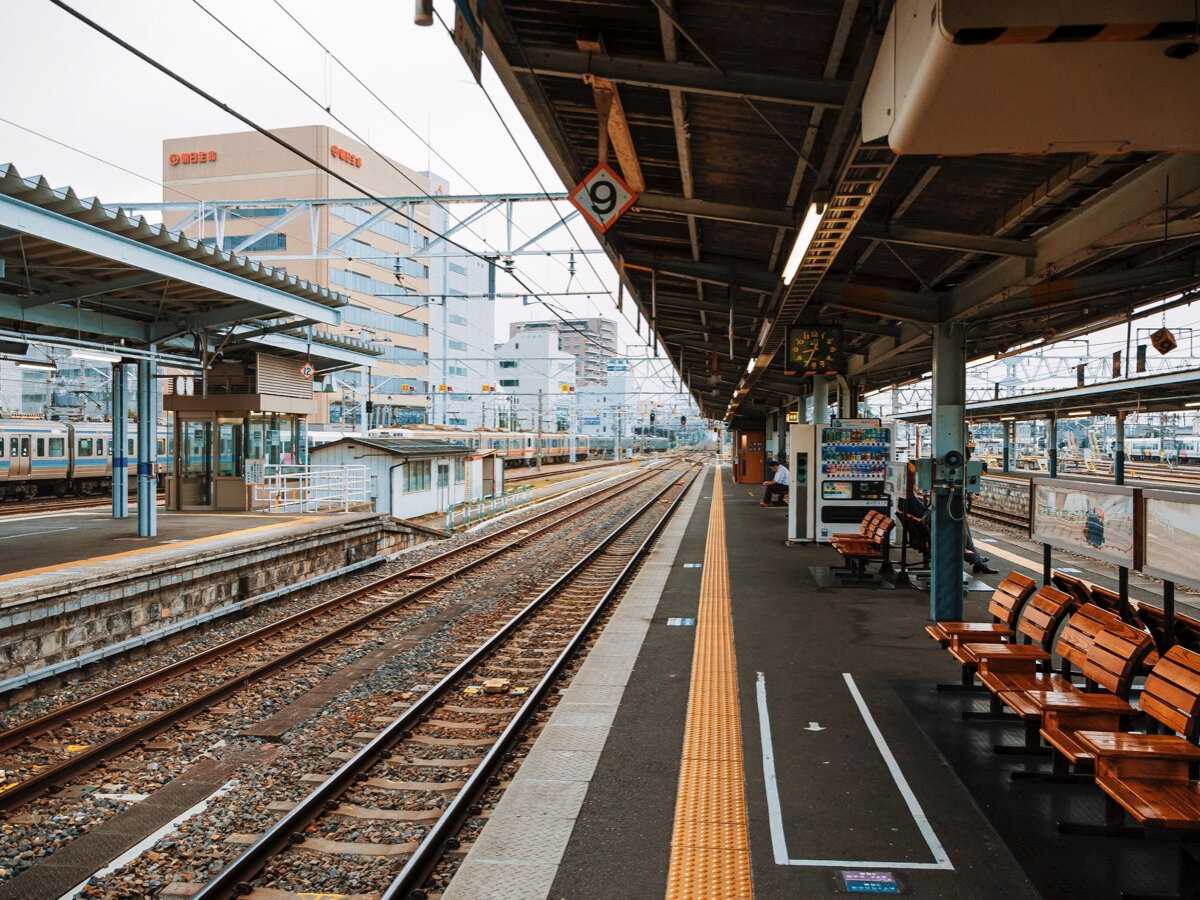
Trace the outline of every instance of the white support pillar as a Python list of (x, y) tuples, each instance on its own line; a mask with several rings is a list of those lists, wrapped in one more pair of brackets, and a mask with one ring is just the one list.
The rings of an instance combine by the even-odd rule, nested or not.
[(126, 455), (128, 451), (127, 428), (128, 421), (125, 385), (125, 366), (121, 361), (112, 366), (111, 402), (112, 424), (111, 446), (112, 452), (112, 517), (116, 519), (128, 518), (128, 471), (129, 459)]
[(829, 385), (827, 375), (812, 375), (813, 397), (813, 424), (829, 424)]

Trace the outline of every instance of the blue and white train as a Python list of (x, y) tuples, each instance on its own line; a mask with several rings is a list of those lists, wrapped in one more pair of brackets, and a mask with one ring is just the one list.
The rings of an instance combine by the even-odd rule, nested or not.
[[(65, 422), (29, 419), (0, 419), (0, 499), (28, 499), (40, 495), (64, 496), (94, 494), (111, 490), (113, 449), (111, 445), (112, 425), (107, 423)], [(155, 451), (160, 468), (165, 468), (168, 461), (168, 440), (160, 428)], [(134, 472), (137, 455), (137, 437), (130, 434), (125, 455), (131, 460), (130, 473)]]

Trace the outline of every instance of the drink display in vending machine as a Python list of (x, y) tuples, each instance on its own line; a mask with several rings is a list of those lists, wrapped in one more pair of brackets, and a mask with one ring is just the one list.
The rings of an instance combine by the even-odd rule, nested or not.
[(872, 509), (889, 512), (895, 487), (889, 479), (889, 464), (894, 462), (894, 425), (875, 419), (835, 419), (829, 425), (817, 426), (817, 463), (815, 476), (815, 538), (826, 542), (832, 535), (857, 533), (862, 519)]

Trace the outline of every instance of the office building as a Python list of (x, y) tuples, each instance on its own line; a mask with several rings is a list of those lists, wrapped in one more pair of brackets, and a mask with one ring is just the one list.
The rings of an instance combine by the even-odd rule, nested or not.
[(500, 401), (507, 404), (507, 414), (501, 425), (512, 430), (570, 431), (573, 426), (577, 360), (574, 356), (558, 349), (558, 335), (552, 330), (519, 333), (495, 348), (497, 383)]
[[(403, 203), (398, 214), (371, 202), (354, 203), (361, 193), (255, 131), (169, 139), (163, 145), (164, 201), (259, 201), (309, 199), (325, 201), (305, 206), (258, 204), (235, 208), (216, 221), (182, 209), (164, 212), (164, 223), (211, 244), (285, 268), (291, 273), (348, 295), (351, 302), (337, 331), (345, 340), (370, 342), (384, 352), (368, 370), (337, 373), (318, 388), (318, 413), (312, 424), (362, 429), (360, 409), (371, 400), (371, 427), (432, 421), (473, 425), (467, 413), (475, 404), (446, 404), (443, 396), (481, 390), (491, 372), (472, 358), (489, 356), (494, 338), (490, 303), (474, 301), (487, 290), (486, 264), (476, 258), (448, 258), (445, 243), (429, 248), (434, 234), (448, 227), (446, 210), (424, 202)], [(324, 125), (277, 129), (275, 134), (377, 196), (417, 198), (449, 190), (446, 180), (411, 169)], [(432, 271), (426, 254), (439, 252)], [(464, 298), (443, 303), (441, 296)]]
[(559, 337), (559, 348), (575, 357), (577, 361), (576, 372), (579, 387), (604, 384), (607, 376), (607, 363), (618, 355), (618, 334), (616, 322), (605, 318), (595, 317), (578, 319), (558, 319), (510, 323), (510, 337), (520, 333), (530, 333), (542, 331), (557, 333)]

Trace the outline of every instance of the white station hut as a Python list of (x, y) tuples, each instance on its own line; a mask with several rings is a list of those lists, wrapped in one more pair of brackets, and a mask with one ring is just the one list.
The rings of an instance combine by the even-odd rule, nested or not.
[(494, 451), (476, 451), (459, 442), (444, 440), (425, 440), (383, 437), (348, 437), (313, 448), (309, 461), (314, 465), (351, 465), (368, 467), (376, 511), (407, 519), (444, 512), (453, 505), (469, 499), (478, 499), (504, 491), (504, 457)]

